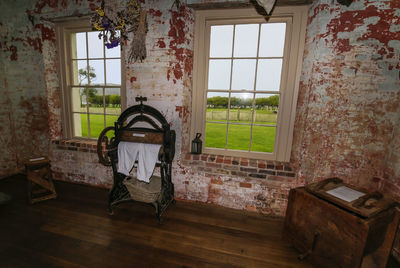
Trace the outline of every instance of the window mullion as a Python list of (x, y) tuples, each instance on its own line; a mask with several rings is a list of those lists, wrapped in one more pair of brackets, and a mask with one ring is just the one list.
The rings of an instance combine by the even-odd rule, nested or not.
[[(88, 87), (85, 87), (86, 95), (86, 103), (87, 117), (88, 131), (88, 135), (89, 139), (91, 137), (90, 120), (89, 107), (90, 103), (89, 100)], [(88, 40), (88, 32), (85, 32), (86, 40), (86, 53), (87, 69), (87, 73), (88, 85), (92, 84), (91, 83), (90, 78), (90, 71), (89, 58), (88, 53), (89, 55)]]
[(228, 142), (229, 136), (228, 138), (229, 132), (229, 127), (230, 125), (229, 120), (230, 110), (231, 96), (232, 82), (233, 66), (233, 62), (235, 43), (235, 32), (236, 26), (234, 23), (233, 28), (233, 33), (232, 38), (233, 38), (232, 42), (231, 61), (230, 79), (229, 86), (228, 98), (227, 117), (226, 138), (225, 149), (227, 149)]
[(249, 151), (251, 151), (253, 127), (255, 118), (255, 108), (256, 92), (257, 80), (258, 64), (258, 60), (260, 44), (261, 37), (260, 39), (261, 31), (261, 26), (262, 25), (258, 24), (259, 28), (258, 35), (257, 47), (257, 51), (256, 56), (257, 54), (256, 61), (255, 71), (254, 78), (254, 84), (253, 89), (254, 91), (252, 105), (252, 118), (250, 132), (250, 136)]

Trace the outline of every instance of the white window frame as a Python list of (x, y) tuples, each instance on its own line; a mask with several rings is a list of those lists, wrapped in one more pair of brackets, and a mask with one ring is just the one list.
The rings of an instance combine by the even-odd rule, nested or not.
[[(63, 138), (69, 139), (73, 138), (91, 140), (98, 139), (93, 137), (88, 138), (88, 137), (75, 136), (73, 119), (72, 98), (72, 92), (71, 87), (73, 84), (73, 75), (71, 60), (71, 42), (70, 35), (76, 32), (85, 31), (92, 31), (89, 17), (81, 19), (71, 19), (64, 21), (56, 22), (56, 32), (58, 55), (58, 63), (59, 61), (58, 69), (60, 84), (62, 95), (62, 114)], [(121, 99), (121, 112), (125, 110), (127, 105), (126, 94), (125, 64), (124, 57), (124, 51), (122, 48), (121, 53), (121, 85), (120, 89)], [(88, 125), (90, 124), (88, 120)]]
[[(286, 7), (276, 7), (269, 22), (279, 21), (283, 18), (288, 22), (286, 27), (287, 35), (285, 47), (280, 93), (280, 103), (277, 122), (274, 151), (273, 153), (233, 150), (229, 149), (209, 148), (205, 147), (203, 141), (203, 152), (209, 154), (232, 156), (289, 162), (290, 158), (297, 101), (303, 56), (307, 18), (308, 6), (290, 6)], [(209, 29), (211, 24), (217, 26), (219, 21), (235, 23), (239, 20), (245, 20), (250, 23), (258, 22), (265, 23), (264, 18), (253, 9), (246, 8), (242, 9), (196, 10), (195, 20), (194, 61), (191, 130), (190, 135), (192, 140), (199, 133), (205, 134), (205, 130), (208, 74), (208, 60), (210, 37)]]

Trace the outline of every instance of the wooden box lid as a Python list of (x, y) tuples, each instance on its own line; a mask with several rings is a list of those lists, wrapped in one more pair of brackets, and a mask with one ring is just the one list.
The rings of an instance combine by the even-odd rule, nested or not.
[(305, 187), (307, 191), (321, 198), (355, 214), (364, 218), (369, 218), (377, 214), (397, 205), (395, 201), (389, 198), (384, 197), (380, 192), (369, 192), (362, 188), (347, 184), (338, 178), (328, 178), (328, 179), (315, 183), (310, 184)]

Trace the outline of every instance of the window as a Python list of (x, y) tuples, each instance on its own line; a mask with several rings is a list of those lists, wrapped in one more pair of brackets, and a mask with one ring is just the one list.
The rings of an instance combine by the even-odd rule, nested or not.
[(192, 130), (192, 138), (198, 132), (205, 134), (204, 152), (208, 153), (284, 161), (289, 161), (299, 80), (304, 42), (307, 7), (284, 8), (275, 8), (274, 16), (267, 22), (254, 11), (250, 9), (240, 10), (227, 10), (197, 11), (195, 24), (195, 59)]
[(109, 49), (105, 47), (102, 39), (98, 39), (101, 32), (90, 30), (88, 20), (87, 23), (70, 22), (59, 25), (58, 30), (62, 85), (64, 101), (63, 114), (64, 112), (64, 127), (67, 137), (97, 138), (102, 130), (107, 126), (113, 126), (123, 108), (124, 102), (124, 83), (121, 52), (120, 46)]

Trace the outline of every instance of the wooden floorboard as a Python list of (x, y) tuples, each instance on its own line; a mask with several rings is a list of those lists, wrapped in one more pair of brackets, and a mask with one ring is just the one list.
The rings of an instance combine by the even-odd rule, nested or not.
[(282, 239), (282, 219), (270, 218), (254, 213), (229, 209), (205, 204), (192, 203), (180, 201), (169, 207), (163, 216), (163, 224), (158, 224), (152, 207), (141, 203), (129, 203), (123, 204), (115, 209), (115, 214), (110, 216), (107, 212), (107, 202), (108, 190), (63, 182), (55, 182), (58, 198), (31, 205), (27, 203), (26, 180), (22, 175), (0, 180), (0, 191), (12, 195), (12, 202), (0, 206), (0, 267), (217, 267), (311, 267), (308, 263), (297, 259), (298, 252)]

